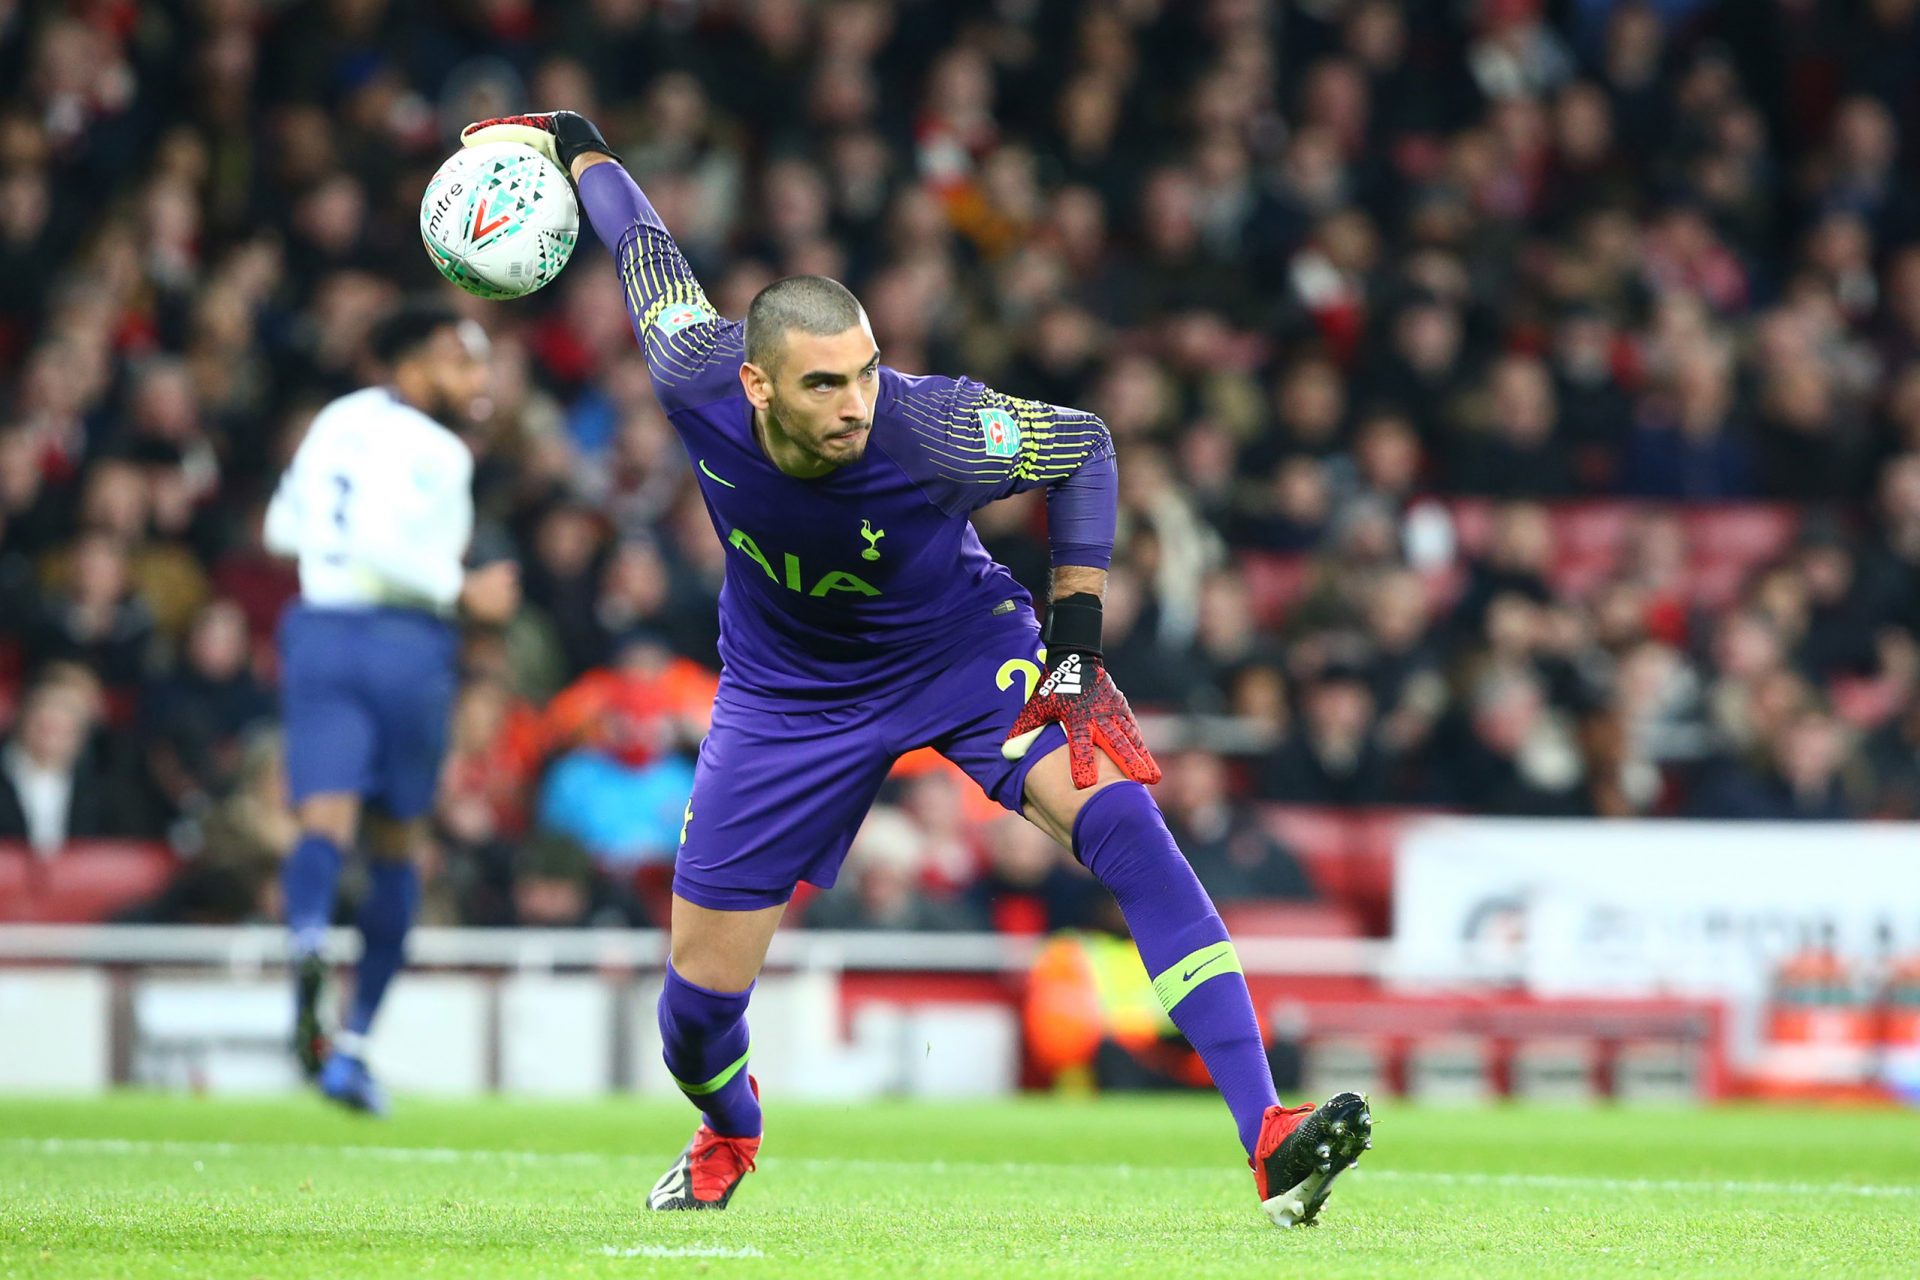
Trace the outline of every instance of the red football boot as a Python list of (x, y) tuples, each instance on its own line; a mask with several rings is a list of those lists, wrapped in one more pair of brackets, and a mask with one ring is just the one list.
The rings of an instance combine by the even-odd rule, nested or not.
[(1275, 1224), (1283, 1228), (1312, 1223), (1330, 1193), (1333, 1181), (1371, 1147), (1372, 1117), (1365, 1096), (1348, 1092), (1339, 1094), (1319, 1107), (1269, 1108), (1265, 1114), (1255, 1155), (1250, 1161), (1262, 1207)]
[[(646, 1204), (653, 1210), (723, 1210), (745, 1175), (755, 1169), (755, 1158), (761, 1143), (761, 1137), (728, 1137), (719, 1135), (703, 1122), (686, 1148), (650, 1191)], [(756, 1082), (749, 1076), (749, 1084), (757, 1098), (759, 1093)]]

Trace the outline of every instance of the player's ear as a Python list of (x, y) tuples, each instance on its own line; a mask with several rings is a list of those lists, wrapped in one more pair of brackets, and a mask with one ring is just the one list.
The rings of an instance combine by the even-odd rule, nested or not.
[(740, 378), (745, 393), (751, 404), (757, 409), (767, 409), (771, 403), (773, 388), (773, 381), (770, 373), (752, 362), (743, 362), (740, 371)]

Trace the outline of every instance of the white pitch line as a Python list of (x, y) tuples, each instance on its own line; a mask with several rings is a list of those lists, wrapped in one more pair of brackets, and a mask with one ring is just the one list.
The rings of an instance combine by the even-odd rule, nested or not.
[[(662, 1157), (633, 1154), (350, 1145), (246, 1143), (98, 1138), (0, 1139), (0, 1150), (45, 1155), (175, 1156), (190, 1158), (266, 1155), (338, 1158), (408, 1164), (488, 1164), (585, 1167), (633, 1166), (652, 1170)], [(1920, 1198), (1920, 1185), (1833, 1183), (1799, 1181), (1623, 1178), (1600, 1176), (1404, 1170), (1369, 1166), (1356, 1171), (1367, 1179), (1450, 1187), (1497, 1187), (1542, 1190), (1803, 1196), (1814, 1195), (1872, 1198)], [(837, 1171), (989, 1173), (1000, 1175), (1052, 1176), (1089, 1169), (1111, 1177), (1217, 1176), (1221, 1171), (1212, 1167), (1066, 1164), (1031, 1162), (897, 1161), (850, 1158), (773, 1157), (760, 1162), (768, 1166)]]

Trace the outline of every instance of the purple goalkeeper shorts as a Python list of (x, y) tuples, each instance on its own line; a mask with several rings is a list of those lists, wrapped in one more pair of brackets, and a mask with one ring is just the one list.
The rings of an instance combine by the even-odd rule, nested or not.
[(1020, 762), (1003, 759), (1000, 746), (1041, 673), (1039, 627), (1030, 611), (1022, 609), (1004, 616), (894, 688), (851, 705), (776, 711), (754, 709), (729, 699), (725, 680), (715, 701), (712, 727), (701, 748), (675, 868), (673, 892), (693, 903), (718, 910), (753, 910), (786, 902), (800, 881), (830, 888), (851, 843), (898, 756), (931, 745), (972, 777), (989, 797), (1013, 812), (1021, 812), (1026, 777), (1033, 764), (1066, 742), (1059, 725), (1049, 725)]

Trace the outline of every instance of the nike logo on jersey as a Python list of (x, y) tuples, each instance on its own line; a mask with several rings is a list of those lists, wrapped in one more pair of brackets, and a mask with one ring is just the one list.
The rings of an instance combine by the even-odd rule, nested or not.
[(476, 242), (510, 221), (510, 215), (501, 215), (491, 222), (482, 225), (487, 213), (487, 201), (483, 198), (477, 202), (475, 217), (469, 240)]
[(1081, 695), (1085, 686), (1085, 675), (1080, 654), (1069, 652), (1050, 673), (1040, 688), (1037, 696), (1046, 697), (1056, 694), (1069, 697)]
[(1215, 955), (1201, 964), (1182, 973), (1181, 982), (1189, 982), (1199, 973), (1225, 957), (1225, 952)]
[(722, 478), (709, 469), (703, 458), (698, 461), (698, 466), (702, 473), (717, 483), (729, 488), (737, 488), (737, 485)]

